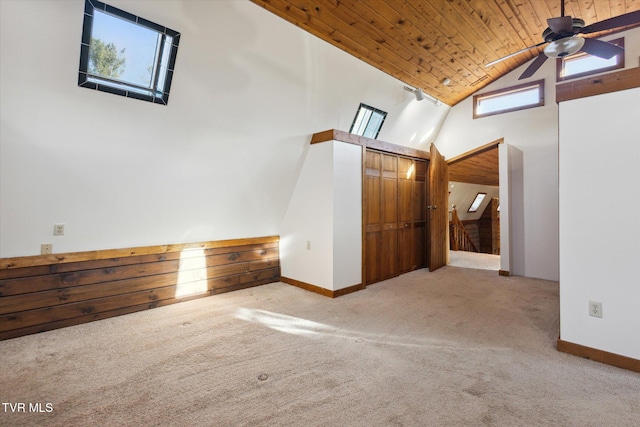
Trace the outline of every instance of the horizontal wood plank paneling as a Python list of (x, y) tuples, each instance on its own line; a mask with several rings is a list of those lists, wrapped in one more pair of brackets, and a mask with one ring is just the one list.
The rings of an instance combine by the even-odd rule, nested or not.
[[(228, 241), (227, 245), (215, 241), (192, 245), (173, 245), (106, 251), (104, 255), (98, 251), (84, 253), (88, 260), (82, 261), (82, 253), (67, 254), (53, 260), (52, 265), (41, 264), (49, 257), (30, 257), (26, 260), (14, 258), (9, 262), (2, 260), (3, 265), (28, 265), (32, 266), (0, 269), (0, 339), (6, 339), (91, 321), (258, 285), (278, 281), (280, 277), (279, 245), (277, 237)], [(108, 254), (114, 254), (118, 257), (107, 258)]]
[[(141, 255), (177, 253), (187, 250), (204, 249), (208, 251), (221, 250), (224, 254), (226, 249), (236, 246), (242, 246), (252, 244), (261, 244), (280, 241), (278, 236), (267, 236), (265, 237), (249, 238), (214, 241), (190, 243), (150, 246), (120, 249), (114, 249), (55, 254), (29, 256), (0, 259), (0, 272), (4, 270), (10, 270), (28, 267), (41, 266), (49, 266), (59, 264), (66, 264), (74, 262), (84, 262), (92, 260), (102, 260), (123, 258)], [(10, 275), (8, 277), (14, 277)]]

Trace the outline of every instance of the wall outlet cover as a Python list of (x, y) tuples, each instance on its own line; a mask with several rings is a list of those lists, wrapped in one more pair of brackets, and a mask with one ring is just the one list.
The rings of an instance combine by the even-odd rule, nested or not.
[(602, 303), (600, 302), (589, 301), (589, 315), (595, 317), (602, 318)]

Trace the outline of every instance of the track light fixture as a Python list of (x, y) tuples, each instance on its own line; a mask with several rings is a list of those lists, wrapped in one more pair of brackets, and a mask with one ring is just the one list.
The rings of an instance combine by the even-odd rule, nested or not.
[(415, 89), (408, 86), (404, 86), (404, 90), (413, 93), (416, 98), (417, 101), (421, 101), (425, 99), (429, 100), (431, 102), (436, 106), (440, 104), (440, 101), (426, 94), (421, 90), (423, 89), (417, 88)]

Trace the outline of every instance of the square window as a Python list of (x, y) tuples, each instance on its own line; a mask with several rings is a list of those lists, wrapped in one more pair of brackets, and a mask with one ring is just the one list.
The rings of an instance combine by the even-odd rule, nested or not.
[(378, 135), (386, 117), (387, 113), (385, 112), (361, 103), (359, 107), (351, 127), (350, 132), (351, 133), (369, 138), (375, 139)]
[(166, 105), (168, 101), (174, 66), (176, 58), (180, 34), (170, 29), (95, 0), (85, 0), (85, 5), (80, 60), (78, 85), (87, 88)]

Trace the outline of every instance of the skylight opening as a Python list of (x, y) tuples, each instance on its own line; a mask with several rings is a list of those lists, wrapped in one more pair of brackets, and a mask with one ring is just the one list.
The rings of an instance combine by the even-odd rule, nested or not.
[[(582, 52), (577, 54), (558, 60), (557, 81), (562, 81), (586, 76), (616, 69), (624, 68), (624, 51), (618, 54), (609, 59), (602, 58)], [(624, 48), (624, 37), (607, 42)]]
[(85, 0), (85, 8), (78, 82), (79, 86), (166, 105), (172, 80), (180, 34), (170, 29), (95, 0)]
[(525, 84), (473, 96), (474, 107), (473, 110), (473, 119), (498, 114), (516, 111), (544, 105), (544, 80), (540, 80), (535, 82)]
[(370, 138), (375, 139), (378, 135), (386, 117), (387, 113), (383, 111), (361, 103), (359, 107), (351, 127), (350, 133)]
[(468, 210), (469, 213), (473, 213), (477, 212), (485, 198), (487, 194), (488, 193), (481, 193), (479, 192), (474, 199)]

